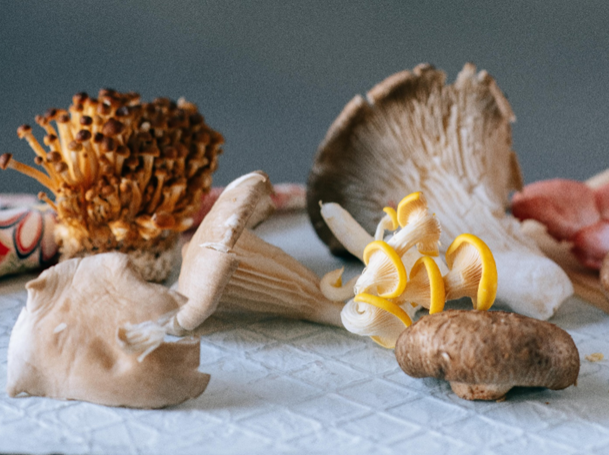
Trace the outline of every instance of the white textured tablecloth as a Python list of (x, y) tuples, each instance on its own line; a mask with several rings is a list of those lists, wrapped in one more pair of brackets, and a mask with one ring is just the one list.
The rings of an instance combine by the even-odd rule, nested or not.
[[(349, 334), (344, 330), (304, 322), (267, 318), (241, 318), (213, 317), (202, 338), (200, 370), (212, 374), (208, 388), (199, 398), (165, 410), (137, 410), (105, 407), (82, 402), (54, 400), (34, 397), (11, 399), (6, 394), (6, 355), (11, 329), (27, 297), (23, 286), (27, 277), (0, 280), (0, 453), (128, 454), (133, 453), (219, 454), (302, 453), (510, 454), (609, 453), (609, 360), (591, 363), (583, 357), (600, 351), (609, 359), (609, 316), (574, 298), (566, 302), (552, 321), (568, 331), (573, 336), (583, 361), (577, 386), (561, 391), (526, 389), (512, 391), (505, 402), (468, 402), (455, 397), (447, 383), (432, 379), (411, 379), (397, 365), (393, 351), (382, 349), (370, 340)], [(320, 275), (340, 265), (340, 261), (330, 256), (313, 232), (304, 213), (274, 217), (258, 230), (261, 236), (285, 249)], [(359, 268), (353, 263), (347, 267), (353, 273)]]

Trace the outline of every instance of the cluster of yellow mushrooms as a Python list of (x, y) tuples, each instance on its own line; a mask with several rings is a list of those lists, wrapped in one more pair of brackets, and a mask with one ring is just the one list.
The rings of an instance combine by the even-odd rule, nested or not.
[[(329, 300), (337, 301), (351, 299), (341, 311), (341, 318), (345, 328), (354, 333), (370, 337), (384, 347), (393, 348), (398, 337), (405, 327), (411, 326), (413, 312), (420, 307), (427, 308), (431, 314), (441, 312), (447, 300), (470, 297), (476, 310), (488, 310), (494, 302), (497, 289), (497, 271), (492, 253), (484, 242), (472, 234), (462, 234), (455, 239), (445, 252), (446, 265), (439, 258), (440, 223), (435, 216), (429, 212), (426, 200), (420, 191), (404, 197), (395, 210), (390, 207), (384, 208), (385, 215), (379, 223), (374, 237), (370, 236), (340, 205), (334, 203), (322, 204), (322, 215), (335, 236), (346, 248), (366, 265), (362, 274), (343, 285), (341, 268), (325, 275), (321, 282), (321, 290)], [(384, 236), (387, 230), (393, 233), (388, 237)]]

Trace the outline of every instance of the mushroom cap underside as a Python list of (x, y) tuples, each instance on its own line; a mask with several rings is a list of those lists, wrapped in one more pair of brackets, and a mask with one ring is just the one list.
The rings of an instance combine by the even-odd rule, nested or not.
[(491, 205), (491, 211), (505, 212), (510, 191), (522, 187), (522, 179), (516, 156), (511, 148), (511, 122), (515, 121), (510, 105), (492, 78), (484, 71), (477, 73), (473, 64), (466, 64), (454, 84), (445, 85), (445, 74), (429, 65), (419, 65), (412, 72), (405, 71), (392, 75), (369, 91), (366, 98), (358, 95), (349, 102), (330, 128), (315, 157), (308, 181), (307, 204), (309, 215), (317, 233), (336, 255), (347, 253), (328, 229), (320, 215), (319, 202), (336, 202), (349, 212), (368, 232), (372, 233), (383, 214), (383, 207), (396, 205), (405, 194), (421, 190), (427, 195), (432, 209), (441, 212), (443, 195), (434, 196), (434, 192), (452, 194), (453, 200), (460, 193), (451, 191), (450, 185), (462, 186)]
[(570, 335), (555, 325), (516, 314), (499, 311), (476, 311), (453, 310), (423, 317), (401, 334), (396, 344), (396, 359), (405, 373), (413, 377), (432, 377), (469, 385), (490, 385), (510, 388), (516, 386), (546, 387), (554, 390), (563, 389), (576, 382), (580, 365), (578, 351)]

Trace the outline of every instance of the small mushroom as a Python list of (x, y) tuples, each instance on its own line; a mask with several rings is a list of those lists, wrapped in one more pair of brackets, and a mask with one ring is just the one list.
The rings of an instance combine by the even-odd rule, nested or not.
[(405, 290), (396, 300), (398, 304), (402, 305), (407, 302), (413, 303), (428, 309), (431, 315), (443, 311), (445, 302), (447, 300), (444, 282), (440, 269), (434, 260), (428, 256), (423, 256), (415, 262), (410, 271), (410, 278)]
[(175, 332), (193, 330), (201, 324), (220, 306), (226, 309), (271, 314), (341, 326), (340, 314), (343, 304), (326, 299), (320, 291), (320, 280), (314, 273), (279, 248), (265, 242), (247, 229), (265, 219), (273, 209), (270, 196), (272, 189), (268, 176), (261, 172), (252, 172), (236, 180), (227, 186), (201, 224), (183, 253), (183, 261), (178, 284), (178, 291), (189, 298), (188, 303), (182, 307), (175, 317)]
[(516, 314), (496, 311), (492, 312), (453, 310), (441, 313), (425, 316), (404, 331), (398, 339), (395, 352), (396, 358), (403, 371), (410, 376), (418, 378), (433, 377), (449, 381), (452, 389), (459, 397), (470, 400), (499, 400), (514, 386), (541, 387), (559, 390), (576, 383), (580, 365), (578, 351), (570, 335), (555, 325)]
[(485, 71), (477, 72), (474, 65), (466, 64), (453, 84), (445, 84), (445, 74), (429, 65), (419, 65), (412, 71), (405, 71), (392, 75), (371, 89), (365, 97), (357, 96), (348, 103), (329, 129), (317, 152), (307, 185), (307, 204), (311, 221), (318, 235), (334, 253), (344, 254), (346, 246), (324, 221), (318, 205), (319, 201), (339, 204), (362, 226), (364, 233), (373, 234), (386, 206), (394, 207), (403, 195), (419, 190), (424, 191), (431, 211), (443, 222), (442, 245), (465, 231), (483, 238), (494, 253), (498, 270), (498, 298), (520, 313), (543, 319), (551, 317), (563, 301), (573, 293), (573, 286), (561, 268), (546, 257), (522, 231), (518, 220), (506, 213), (510, 193), (521, 188), (522, 180), (516, 155), (512, 149), (511, 124), (515, 118), (509, 103), (491, 76)]
[(445, 258), (450, 271), (444, 278), (447, 301), (464, 297), (470, 297), (473, 302), (474, 309), (481, 310), (488, 310), (494, 303), (497, 291), (497, 270), (492, 252), (482, 240), (471, 234), (460, 234), (447, 249)]
[(355, 298), (347, 303), (341, 313), (341, 319), (344, 326), (349, 332), (364, 336), (368, 336), (379, 345), (389, 349), (393, 349), (398, 338), (404, 329), (412, 324), (412, 319), (414, 315), (414, 310), (409, 304), (402, 308), (392, 301), (371, 294), (363, 293), (355, 296)]
[(8, 349), (8, 366), (7, 393), (12, 397), (22, 394), (72, 400), (82, 400), (105, 405), (141, 408), (156, 408), (177, 404), (201, 394), (208, 384), (209, 375), (198, 372), (200, 343), (198, 338), (183, 339), (177, 342), (165, 342), (165, 323), (186, 302), (184, 297), (162, 286), (145, 282), (128, 256), (120, 253), (108, 253), (89, 257), (72, 259), (46, 270), (36, 279), (27, 283), (28, 299), (13, 329)]

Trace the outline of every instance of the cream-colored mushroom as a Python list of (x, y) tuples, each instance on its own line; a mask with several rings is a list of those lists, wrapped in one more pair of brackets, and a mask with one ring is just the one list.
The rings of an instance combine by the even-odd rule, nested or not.
[(7, 393), (12, 397), (22, 394), (64, 399), (88, 401), (105, 405), (144, 408), (156, 408), (176, 404), (200, 395), (208, 385), (209, 375), (198, 372), (200, 349), (199, 338), (189, 338), (170, 343), (164, 341), (165, 331), (163, 325), (186, 302), (184, 297), (160, 285), (147, 283), (136, 270), (128, 256), (120, 253), (107, 253), (83, 258), (67, 260), (45, 271), (36, 279), (27, 283), (28, 300), (13, 329), (8, 349), (8, 364)]
[(377, 343), (386, 348), (393, 349), (398, 338), (406, 326), (410, 325), (414, 316), (414, 309), (410, 304), (402, 308), (393, 302), (374, 295), (364, 293), (356, 295), (354, 299), (349, 301), (342, 310), (341, 317), (344, 327), (351, 332), (363, 336), (368, 336)]
[(359, 276), (356, 276), (349, 280), (347, 283), (343, 284), (342, 279), (342, 275), (344, 271), (344, 266), (342, 268), (329, 272), (320, 280), (320, 289), (323, 295), (328, 299), (332, 301), (338, 301), (343, 302), (354, 297), (354, 286)]
[(401, 229), (394, 233), (386, 242), (379, 240), (370, 243), (364, 250), (364, 261), (367, 266), (355, 286), (356, 295), (363, 292), (371, 292), (385, 298), (392, 298), (397, 297), (404, 291), (407, 282), (405, 268), (400, 258), (416, 245), (417, 249), (424, 254), (438, 255), (438, 243), (441, 231), (439, 223), (435, 216), (428, 213), (426, 201), (421, 192), (417, 192), (404, 197), (398, 206), (397, 217)]
[(254, 172), (244, 176), (227, 186), (201, 224), (184, 252), (178, 287), (179, 292), (190, 299), (176, 315), (174, 328), (177, 333), (193, 330), (201, 324), (221, 305), (224, 309), (270, 314), (341, 326), (340, 313), (344, 303), (327, 300), (321, 292), (319, 277), (282, 250), (264, 241), (245, 228), (265, 218), (272, 206), (270, 196), (272, 189), (268, 176), (261, 172)]
[(356, 96), (346, 107), (330, 128), (318, 152), (309, 178), (307, 200), (311, 220), (319, 236), (335, 252), (344, 249), (323, 222), (317, 202), (338, 203), (369, 233), (373, 233), (385, 206), (394, 206), (404, 194), (422, 190), (426, 195), (430, 209), (442, 222), (442, 244), (447, 245), (462, 232), (469, 232), (483, 238), (494, 253), (498, 271), (498, 298), (520, 313), (539, 318), (549, 318), (574, 290), (565, 273), (553, 262), (545, 257), (536, 245), (521, 232), (520, 223), (506, 212), (510, 192), (521, 187), (521, 177), (516, 156), (511, 147), (511, 124), (514, 115), (508, 102), (493, 79), (485, 71), (477, 72), (473, 65), (466, 64), (453, 85), (445, 85), (445, 74), (428, 65), (419, 65), (413, 72), (405, 71), (391, 76), (368, 92), (367, 97)]

